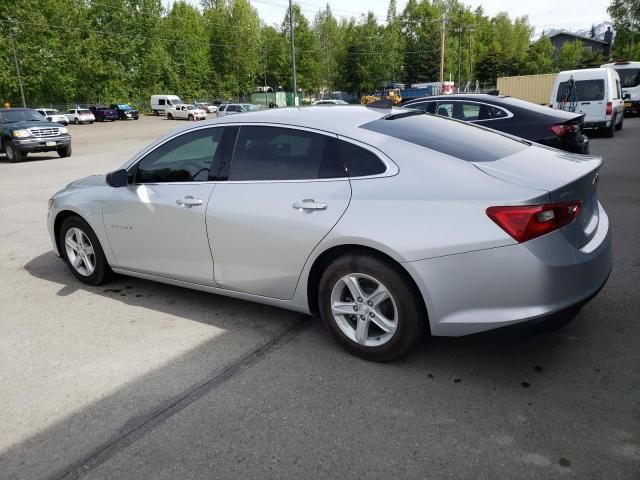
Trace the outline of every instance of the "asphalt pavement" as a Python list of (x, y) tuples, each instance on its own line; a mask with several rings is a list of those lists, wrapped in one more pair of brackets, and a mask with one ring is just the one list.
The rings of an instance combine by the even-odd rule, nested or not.
[(53, 155), (30, 156), (24, 164), (10, 164), (0, 155), (0, 423), (0, 478), (5, 479), (178, 479), (362, 478), (431, 479), (640, 479), (640, 118), (628, 118), (614, 139), (592, 138), (592, 153), (604, 156), (598, 194), (610, 217), (614, 242), (614, 269), (606, 286), (572, 323), (555, 332), (524, 336), (484, 335), (455, 339), (427, 338), (412, 355), (397, 363), (375, 365), (344, 353), (313, 318), (273, 308), (122, 276), (100, 288), (79, 284), (51, 249), (45, 226), (47, 198), (75, 178), (114, 169), (157, 136), (182, 123), (147, 117), (138, 121), (72, 126), (74, 155), (62, 160)]

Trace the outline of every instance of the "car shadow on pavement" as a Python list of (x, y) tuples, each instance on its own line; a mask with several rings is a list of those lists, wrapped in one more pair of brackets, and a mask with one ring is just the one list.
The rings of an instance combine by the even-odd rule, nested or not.
[[(60, 158), (57, 154), (51, 155), (34, 154), (30, 154), (20, 162), (15, 162), (16, 164), (23, 163), (27, 163), (41, 161), (58, 159)], [(6, 155), (2, 154), (0, 157), (0, 162), (7, 163), (13, 163), (8, 161)]]
[[(188, 404), (195, 401), (229, 377), (252, 366), (267, 355), (288, 354), (287, 363), (334, 378), (334, 371), (327, 371), (328, 364), (364, 368), (372, 374), (357, 377), (357, 382), (364, 382), (362, 390), (399, 382), (398, 376), (417, 376), (424, 380), (435, 378), (453, 385), (459, 383), (509, 391), (527, 388), (539, 371), (549, 365), (562, 363), (563, 345), (567, 342), (566, 333), (541, 334), (533, 336), (506, 337), (502, 335), (484, 335), (459, 339), (435, 338), (425, 340), (412, 355), (403, 360), (389, 364), (373, 364), (348, 355), (332, 341), (318, 322), (308, 321), (310, 317), (267, 306), (139, 279), (120, 276), (108, 284), (96, 287), (81, 284), (69, 271), (61, 259), (49, 252), (32, 259), (24, 267), (32, 276), (61, 286), (56, 295), (67, 296), (79, 291), (85, 291), (134, 306), (149, 309), (218, 327), (226, 332), (121, 385), (116, 391), (102, 396), (0, 453), (0, 470), (6, 478), (74, 478), (77, 474), (100, 464)], [(230, 358), (223, 358), (220, 364), (212, 364), (208, 370), (194, 369), (193, 365), (199, 365), (214, 351), (243, 333), (255, 329), (264, 330), (263, 341), (240, 349)], [(305, 346), (291, 349), (285, 346), (289, 343), (304, 342)], [(92, 378), (80, 378), (78, 382), (92, 382)]]

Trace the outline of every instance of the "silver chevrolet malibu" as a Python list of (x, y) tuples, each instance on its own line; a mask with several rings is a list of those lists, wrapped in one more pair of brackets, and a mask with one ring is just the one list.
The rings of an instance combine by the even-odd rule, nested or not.
[(55, 249), (80, 281), (96, 286), (118, 273), (273, 305), (319, 316), (335, 339), (349, 351), (368, 360), (388, 361), (408, 353), (426, 332), (440, 336), (460, 336), (518, 324), (537, 326), (572, 315), (605, 284), (612, 266), (609, 220), (595, 193), (602, 159), (562, 152), (483, 128), (410, 110), (339, 106), (281, 109), (229, 116), (180, 129), (152, 143), (112, 173), (77, 180), (49, 200), (48, 228)]

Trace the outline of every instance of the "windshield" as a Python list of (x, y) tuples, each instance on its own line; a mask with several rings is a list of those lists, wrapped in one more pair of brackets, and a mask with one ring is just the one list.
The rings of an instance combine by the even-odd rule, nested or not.
[(640, 69), (636, 68), (628, 68), (626, 69), (616, 69), (621, 81), (621, 88), (631, 88), (640, 85)]
[(133, 108), (130, 105), (126, 104), (118, 104), (117, 107), (121, 110), (128, 110)]
[(5, 123), (12, 123), (26, 121), (26, 122), (33, 121), (43, 121), (42, 115), (35, 110), (24, 109), (26, 110), (5, 110), (0, 113), (0, 119)]

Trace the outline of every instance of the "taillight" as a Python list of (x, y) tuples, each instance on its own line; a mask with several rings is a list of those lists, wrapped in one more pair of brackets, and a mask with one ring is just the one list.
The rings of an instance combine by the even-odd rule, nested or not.
[(611, 115), (612, 113), (612, 102), (607, 102), (606, 107), (606, 115)]
[(489, 207), (486, 211), (487, 215), (499, 226), (519, 243), (522, 243), (546, 234), (568, 225), (576, 219), (580, 211), (581, 203), (576, 201), (542, 205), (510, 206), (501, 206)]
[(556, 125), (552, 125), (548, 128), (558, 137), (561, 137), (567, 134), (573, 133), (577, 130), (577, 126), (575, 125), (557, 124)]

